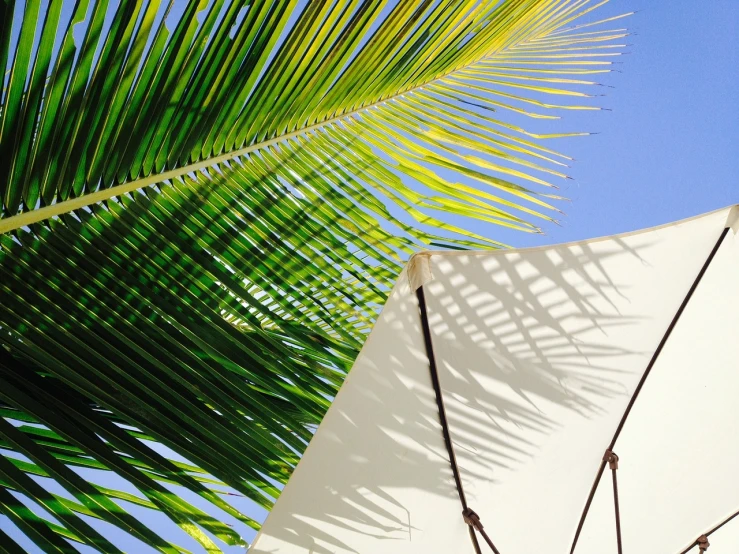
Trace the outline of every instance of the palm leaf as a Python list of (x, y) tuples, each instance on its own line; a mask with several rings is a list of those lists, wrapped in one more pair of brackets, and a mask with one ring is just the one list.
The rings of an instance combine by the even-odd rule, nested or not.
[[(567, 178), (568, 158), (542, 143), (574, 134), (547, 126), (563, 110), (595, 110), (593, 77), (608, 71), (628, 32), (590, 14), (603, 3), (565, 0), (347, 2), (151, 2), (142, 0), (54, 2), (0, 0), (0, 68), (7, 68), (0, 105), (0, 295), (0, 511), (43, 551), (74, 551), (73, 543), (112, 553), (122, 547), (102, 531), (115, 525), (143, 545), (165, 552), (186, 551), (141, 521), (140, 510), (163, 513), (183, 531), (187, 547), (216, 551), (225, 544), (237, 545), (260, 523), (242, 513), (264, 513), (273, 504), (351, 365), (404, 259), (419, 248), (501, 247), (501, 243), (469, 231), (469, 218), (534, 233), (557, 212), (556, 182)], [(117, 490), (99, 480), (114, 473), (126, 487)], [(203, 510), (204, 504), (216, 508), (234, 527)]]

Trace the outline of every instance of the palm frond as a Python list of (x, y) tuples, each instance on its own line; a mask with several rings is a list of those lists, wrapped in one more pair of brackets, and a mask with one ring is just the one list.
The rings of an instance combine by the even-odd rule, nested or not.
[[(569, 158), (544, 145), (548, 140), (581, 134), (543, 126), (566, 110), (598, 110), (595, 76), (609, 71), (628, 31), (610, 27), (616, 16), (593, 21), (590, 12), (602, 4), (579, 0), (344, 2), (172, 2), (81, 0), (73, 3), (1, 0), (0, 68), (7, 67), (0, 104), (0, 189), (3, 205), (0, 234), (0, 510), (43, 551), (69, 551), (76, 542), (110, 553), (119, 548), (95, 522), (118, 527), (142, 543), (163, 552), (184, 551), (133, 516), (130, 507), (163, 512), (205, 551), (243, 543), (241, 534), (260, 525), (228, 501), (239, 494), (258, 510), (270, 509), (352, 363), (405, 258), (420, 248), (501, 247), (499, 241), (468, 231), (471, 219), (534, 233), (557, 212), (556, 182), (566, 179)], [(79, 475), (79, 468), (115, 473), (138, 492), (113, 489)], [(234, 519), (243, 529), (233, 529), (172, 490), (185, 490)], [(185, 457), (189, 464), (162, 453), (162, 448)], [(23, 498), (37, 502), (35, 512)]]

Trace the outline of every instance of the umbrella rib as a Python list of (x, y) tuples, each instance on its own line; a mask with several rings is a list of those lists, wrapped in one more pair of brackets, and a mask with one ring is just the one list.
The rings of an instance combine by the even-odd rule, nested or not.
[[(731, 227), (727, 226), (723, 230), (686, 295), (662, 338), (636, 388), (628, 404), (607, 450), (612, 450), (622, 430), (634, 404), (645, 382), (672, 332), (703, 277), (728, 233)], [(604, 458), (600, 464), (596, 477), (592, 486), (580, 519), (571, 548), (570, 554), (574, 554), (577, 543), (597, 488), (607, 463)]]
[(442, 432), (457, 490), (463, 510), (462, 514), (465, 522), (469, 527), (469, 532), (476, 554), (481, 554), (480, 546), (475, 531), (479, 532), (495, 554), (500, 554), (492, 541), (485, 531), (479, 517), (467, 504), (451, 437), (435, 358), (427, 312), (425, 294), (422, 285), (416, 289), (424, 340), (425, 348), (429, 364), (431, 378), (437, 404), (440, 423), (442, 428)]
[[(705, 539), (706, 543), (709, 536), (737, 517), (739, 515), (739, 511), (736, 511), (717, 525), (710, 530), (701, 535), (699, 538), (694, 541), (685, 549), (680, 552), (680, 554), (687, 554), (691, 549), (697, 545), (700, 545), (702, 539)], [(706, 547), (702, 549), (703, 551), (707, 549), (707, 544)]]

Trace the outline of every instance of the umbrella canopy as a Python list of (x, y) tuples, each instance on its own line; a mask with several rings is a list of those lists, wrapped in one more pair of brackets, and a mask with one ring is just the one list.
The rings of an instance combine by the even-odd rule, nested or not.
[(736, 207), (648, 230), (580, 242), (531, 249), (471, 252), (432, 252), (417, 254), (403, 271), (354, 366), (251, 549), (257, 554), (418, 554), (496, 552), (501, 554), (576, 553), (699, 553), (713, 543), (715, 552), (739, 552), (739, 498), (739, 213)]

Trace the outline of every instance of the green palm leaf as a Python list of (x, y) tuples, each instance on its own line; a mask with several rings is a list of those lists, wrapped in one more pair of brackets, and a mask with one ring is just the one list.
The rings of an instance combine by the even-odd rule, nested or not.
[[(54, 2), (0, 0), (0, 68), (7, 68), (0, 105), (0, 295), (0, 511), (43, 551), (74, 551), (74, 543), (113, 553), (119, 548), (98, 523), (117, 527), (139, 542), (162, 552), (184, 551), (141, 521), (140, 511), (162, 512), (206, 552), (244, 543), (241, 535), (260, 524), (242, 513), (270, 509), (352, 363), (403, 261), (418, 248), (501, 247), (499, 242), (467, 231), (468, 218), (533, 233), (556, 212), (556, 182), (565, 179), (568, 159), (542, 143), (577, 133), (524, 130), (519, 121), (556, 119), (561, 110), (595, 110), (593, 76), (607, 72), (628, 33), (590, 15), (601, 3), (565, 0), (347, 2), (151, 2), (142, 0)], [(115, 489), (83, 472), (116, 475), (127, 488)], [(235, 522), (233, 528), (202, 509), (208, 504)]]

